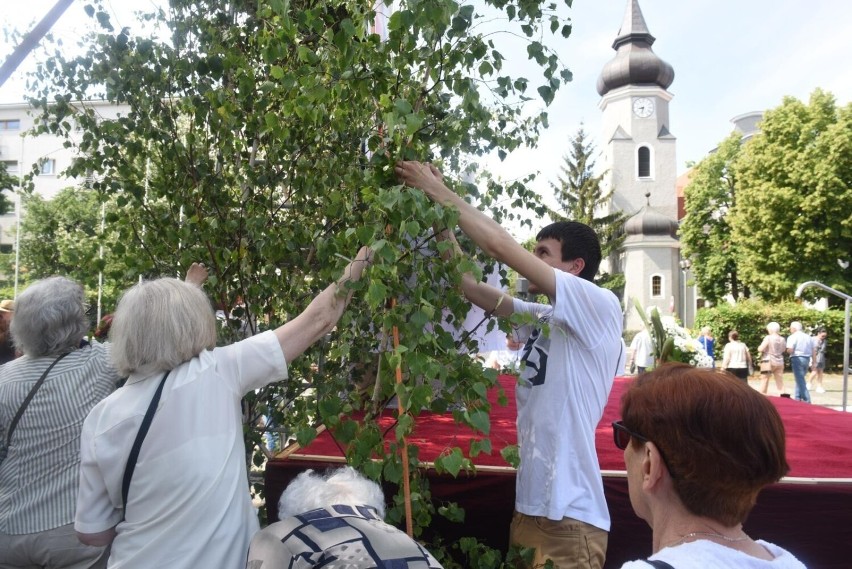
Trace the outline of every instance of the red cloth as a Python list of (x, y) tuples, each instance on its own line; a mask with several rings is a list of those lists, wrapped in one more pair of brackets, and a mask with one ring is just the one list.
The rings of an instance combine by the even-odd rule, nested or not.
[[(788, 476), (815, 480), (776, 484), (764, 490), (745, 525), (749, 534), (789, 549), (809, 567), (836, 569), (849, 567), (848, 550), (852, 504), (852, 415), (774, 396), (772, 402), (780, 412), (787, 431), (787, 457), (792, 469)], [(463, 536), (473, 536), (502, 551), (507, 550), (508, 530), (514, 503), (514, 472), (510, 469), (488, 472), (483, 468), (475, 477), (462, 473), (456, 478), (428, 473), (433, 500), (437, 503), (455, 501), (466, 510), (465, 522), (457, 525), (436, 515), (424, 538), (438, 534), (451, 543)], [(651, 533), (646, 523), (635, 516), (630, 505), (626, 478), (604, 475), (604, 487), (612, 521), (605, 569), (620, 567), (625, 561), (647, 557), (651, 552)], [(277, 520), (277, 501), (286, 484), (298, 473), (308, 468), (321, 469), (330, 466), (329, 460), (343, 462), (343, 456), (328, 432), (324, 432), (310, 445), (285, 460), (271, 460), (266, 467), (266, 496), (270, 520)], [(454, 422), (451, 416), (423, 413), (417, 417), (417, 425), (410, 443), (420, 446), (420, 460), (429, 462), (446, 449), (457, 446), (467, 451), (470, 439), (479, 436)], [(488, 396), (492, 403), (491, 426), (492, 454), (474, 458), (476, 466), (507, 466), (499, 452), (502, 447), (516, 442), (515, 425), (514, 376), (501, 376), (500, 381), (508, 400), (507, 407), (496, 406), (497, 388)], [(601, 469), (605, 471), (624, 471), (623, 453), (613, 445), (611, 422), (618, 419), (621, 396), (629, 385), (631, 378), (617, 378), (596, 433), (596, 442)], [(384, 428), (392, 425), (396, 411), (390, 411), (380, 420)], [(389, 486), (386, 491), (390, 496), (397, 490)]]
[[(784, 398), (772, 397), (771, 400), (781, 415), (787, 431), (787, 456), (791, 469), (789, 476), (812, 478), (852, 478), (852, 415)], [(408, 442), (420, 448), (420, 460), (429, 462), (446, 450), (457, 446), (467, 452), (471, 439), (482, 439), (481, 435), (454, 421), (451, 414), (422, 413), (417, 416), (415, 432)], [(500, 383), (508, 401), (506, 406), (497, 405), (498, 389), (492, 389), (488, 396), (492, 404), (491, 430), (492, 454), (475, 456), (474, 463), (479, 466), (507, 466), (500, 454), (501, 448), (516, 443), (515, 417), (514, 376), (500, 376)], [(618, 377), (615, 382), (601, 421), (596, 430), (596, 444), (601, 470), (624, 470), (623, 454), (613, 443), (611, 423), (619, 419), (620, 401), (631, 380), (627, 377)], [(307, 456), (343, 457), (330, 432), (324, 432), (306, 448), (295, 453), (292, 457)], [(397, 411), (389, 410), (380, 420), (383, 430), (389, 428), (393, 423)], [(392, 430), (387, 437), (393, 437)]]

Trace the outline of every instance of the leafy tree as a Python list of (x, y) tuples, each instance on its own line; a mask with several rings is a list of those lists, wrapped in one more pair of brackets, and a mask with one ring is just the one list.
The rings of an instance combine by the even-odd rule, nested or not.
[(740, 256), (735, 254), (735, 245), (732, 241), (729, 217), (736, 206), (738, 182), (734, 164), (741, 151), (741, 135), (735, 131), (719, 145), (715, 152), (709, 155), (695, 166), (691, 179), (684, 192), (686, 214), (680, 225), (680, 238), (683, 248), (683, 255), (692, 261), (692, 270), (697, 285), (705, 299), (716, 304), (729, 295), (735, 298), (749, 295), (748, 288), (743, 286), (739, 275), (738, 264)]
[[(469, 456), (490, 451), (487, 390), (497, 379), (463, 354), (476, 348), (465, 335), (451, 333), (469, 308), (460, 295), (443, 290), (458, 285), (462, 271), (480, 269), (469, 260), (441, 263), (430, 228), (455, 223), (455, 213), (395, 184), (392, 165), (402, 158), (441, 159), (448, 171), (461, 171), (470, 156), (495, 151), (501, 156), (522, 144), (531, 144), (548, 117), (541, 108), (530, 114), (523, 105), (533, 88), (545, 105), (570, 73), (541, 41), (549, 33), (570, 34), (551, 3), (487, 0), (482, 9), (448, 0), (403, 1), (387, 21), (388, 38), (384, 41), (369, 28), (384, 6), (364, 1), (171, 0), (170, 11), (142, 16), (169, 29), (171, 41), (114, 30), (99, 2), (87, 8), (102, 28), (84, 39), (82, 55), (70, 58), (58, 53), (39, 68), (34, 105), (41, 111), (39, 129), (75, 140), (71, 130), (81, 129), (80, 158), (67, 174), (94, 177), (93, 189), (117, 206), (106, 218), (117, 237), (110, 248), (130, 276), (164, 274), (201, 259), (212, 268), (207, 290), (217, 304), (252, 330), (274, 326), (301, 310), (363, 243), (373, 246), (377, 259), (333, 337), (289, 366), (292, 377), (313, 379), (310, 395), (300, 380), (272, 386), (245, 401), (249, 425), (261, 414), (273, 416), (282, 429), (305, 445), (315, 437), (318, 421), (329, 427), (351, 462), (371, 476), (401, 482), (403, 447), (416, 468), (418, 449), (405, 443), (419, 409), (445, 410), (456, 401), (471, 403), (453, 416), (486, 436), (463, 449), (451, 449), (434, 463), (437, 470), (454, 474), (470, 466)], [(509, 77), (482, 10), (498, 11), (525, 41), (536, 77)], [(530, 201), (535, 194), (520, 182), (504, 187), (489, 180), (481, 189), (466, 183), (462, 189), (487, 206), (507, 197), (513, 205)], [(397, 394), (403, 407), (389, 453), (374, 419), (384, 400)], [(412, 475), (412, 511), (418, 533), (434, 512), (425, 487)], [(93, 96), (128, 105), (130, 112), (116, 120), (103, 120), (85, 101)], [(402, 500), (388, 514), (396, 522), (402, 518)], [(513, 219), (518, 213), (496, 208), (496, 217)], [(363, 421), (350, 417), (358, 409), (367, 413)]]
[(122, 266), (110, 260), (109, 247), (102, 247), (102, 234), (103, 214), (106, 210), (96, 192), (80, 188), (65, 188), (49, 201), (35, 194), (27, 197), (23, 203), (25, 212), (21, 222), (20, 251), (20, 274), (27, 280), (39, 279), (59, 274), (75, 279), (83, 285), (93, 306), (97, 299), (100, 273), (104, 270), (103, 305), (107, 307), (105, 312), (111, 312), (121, 290), (134, 282), (124, 276)]
[(773, 300), (791, 297), (800, 282), (816, 280), (840, 290), (852, 290), (852, 272), (850, 254), (852, 250), (852, 112), (852, 103), (839, 108), (831, 94), (816, 89), (807, 104), (788, 96), (778, 108), (767, 112), (761, 124), (761, 133), (746, 144), (735, 165), (738, 178), (737, 205), (732, 210), (730, 221), (737, 263), (742, 277), (762, 299)]
[[(601, 186), (605, 173), (594, 175), (594, 161), (595, 148), (593, 143), (589, 141), (582, 125), (570, 142), (570, 151), (564, 157), (556, 183), (550, 182), (560, 209), (549, 209), (549, 214), (554, 221), (569, 220), (578, 221), (588, 225), (596, 232), (601, 242), (603, 259), (608, 258), (620, 249), (625, 237), (622, 229), (628, 216), (623, 212), (602, 213), (609, 210), (609, 204), (615, 188), (605, 189)], [(616, 291), (624, 287), (624, 276), (620, 274), (601, 273), (596, 280), (602, 286)]]

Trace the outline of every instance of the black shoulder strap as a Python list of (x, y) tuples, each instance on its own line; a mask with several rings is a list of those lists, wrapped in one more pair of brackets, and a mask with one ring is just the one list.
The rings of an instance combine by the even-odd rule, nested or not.
[(124, 472), (122, 484), (122, 495), (123, 505), (126, 511), (129, 490), (130, 484), (142, 444), (147, 434), (157, 408), (166, 379), (171, 371), (167, 371), (164, 375), (149, 405), (131, 449), (126, 467)]
[(13, 433), (24, 412), (34, 397), (37, 391), (44, 381), (49, 373), (58, 362), (70, 353), (69, 351), (58, 356), (48, 367), (32, 388), (19, 408), (8, 429), (6, 439), (6, 445), (8, 448)]
[(618, 377), (619, 375), (623, 374), (623, 368), (619, 370), (621, 362), (621, 358), (624, 352), (625, 345), (622, 339), (620, 347), (619, 356), (617, 357), (616, 366), (614, 377)]
[(663, 561), (657, 560), (645, 560), (645, 562), (651, 565), (657, 569), (674, 569), (674, 567), (667, 563)]

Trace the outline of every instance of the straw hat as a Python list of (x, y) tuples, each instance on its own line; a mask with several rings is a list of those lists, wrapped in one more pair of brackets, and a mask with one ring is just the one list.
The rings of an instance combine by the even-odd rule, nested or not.
[(4, 300), (0, 301), (0, 312), (14, 312), (15, 302), (9, 299)]

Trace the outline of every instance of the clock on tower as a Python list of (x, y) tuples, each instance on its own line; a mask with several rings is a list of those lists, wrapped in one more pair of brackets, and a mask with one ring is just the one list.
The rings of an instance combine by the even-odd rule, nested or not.
[(654, 100), (646, 97), (640, 97), (635, 99), (634, 99), (632, 108), (635, 115), (641, 118), (648, 118), (654, 113)]

